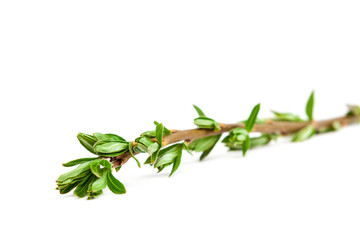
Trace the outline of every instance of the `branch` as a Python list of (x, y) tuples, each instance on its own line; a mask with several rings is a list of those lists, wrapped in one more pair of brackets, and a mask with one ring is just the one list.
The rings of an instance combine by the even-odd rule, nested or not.
[[(335, 123), (340, 123), (342, 127), (346, 126), (350, 124), (355, 123), (359, 121), (359, 116), (357, 115), (349, 116), (345, 116), (326, 120), (319, 121), (303, 122), (294, 122), (278, 121), (274, 121), (270, 119), (266, 120), (267, 123), (255, 124), (252, 132), (264, 133), (269, 134), (280, 134), (284, 136), (295, 133), (304, 128), (310, 125), (314, 126), (315, 130), (318, 131), (322, 129), (331, 127)], [(237, 124), (220, 124), (220, 130), (216, 131), (209, 129), (200, 129), (178, 130), (172, 130), (171, 134), (164, 137), (163, 140), (163, 148), (167, 145), (182, 141), (191, 142), (197, 139), (221, 134), (230, 131), (235, 128), (245, 128), (245, 123), (239, 123)], [(123, 165), (131, 158), (131, 154), (127, 152), (123, 154), (115, 157), (110, 158), (114, 168), (119, 167)], [(135, 142), (133, 146), (137, 146)], [(156, 141), (156, 138), (151, 140)]]

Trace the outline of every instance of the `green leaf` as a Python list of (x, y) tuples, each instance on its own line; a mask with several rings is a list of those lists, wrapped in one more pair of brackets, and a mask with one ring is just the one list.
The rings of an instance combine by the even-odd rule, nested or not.
[(92, 185), (92, 190), (93, 192), (97, 192), (101, 190), (106, 188), (107, 183), (107, 179), (108, 171), (103, 171), (103, 173), (101, 177), (102, 178), (97, 179)]
[(205, 117), (205, 114), (204, 113), (198, 106), (194, 105), (193, 106), (197, 112), (200, 118), (201, 117)]
[(102, 141), (96, 142), (94, 146), (94, 151), (97, 153), (106, 154), (110, 154), (115, 153), (119, 155), (122, 153), (126, 152), (128, 149), (128, 144), (123, 142), (112, 140), (104, 140)]
[(115, 134), (105, 134), (108, 138), (109, 139), (117, 141), (125, 142), (127, 141), (123, 138)]
[(161, 150), (158, 155), (158, 157), (154, 164), (154, 167), (157, 168), (163, 165), (165, 165), (169, 163), (173, 163), (180, 151), (181, 153), (182, 148), (181, 144), (174, 144), (170, 146)]
[(274, 121), (281, 121), (298, 122), (303, 122), (305, 121), (298, 116), (290, 113), (280, 113), (275, 111), (271, 111), (274, 113), (275, 117)]
[(219, 137), (217, 136), (219, 135), (214, 135), (216, 136), (211, 136), (198, 139), (197, 139), (193, 141), (188, 145), (189, 149), (190, 149), (196, 152), (202, 152), (207, 150), (213, 146), (213, 145), (217, 143)]
[(95, 161), (92, 161), (90, 165), (90, 168), (91, 172), (99, 178), (101, 177), (102, 173), (101, 168), (100, 170), (100, 165), (99, 160)]
[(112, 169), (112, 166), (110, 162), (105, 159), (101, 159), (100, 161), (99, 159), (99, 164), (106, 168), (110, 170)]
[(249, 132), (251, 132), (255, 124), (257, 117), (258, 114), (260, 110), (260, 104), (257, 104), (253, 109), (248, 119), (245, 123), (245, 129)]
[(310, 122), (311, 121), (313, 120), (313, 115), (314, 99), (314, 91), (313, 91), (310, 96), (307, 102), (306, 107), (306, 113)]
[(189, 148), (187, 143), (185, 142), (183, 142), (183, 148), (191, 155), (193, 155), (190, 149)]
[(69, 167), (81, 164), (87, 162), (92, 161), (97, 159), (99, 158), (79, 158), (81, 159), (77, 159), (66, 163), (61, 164), (65, 167)]
[(91, 184), (94, 179), (96, 179), (96, 176), (92, 175), (94, 174), (89, 174), (76, 188), (74, 192), (74, 195), (80, 198), (82, 198), (86, 196), (88, 192), (87, 193), (89, 185)]
[(129, 142), (129, 146), (128, 144), (130, 154), (135, 160), (136, 161), (139, 168), (141, 168), (141, 165), (138, 159), (134, 156), (133, 152), (132, 148), (133, 150), (133, 146), (132, 142)]
[(161, 148), (162, 148), (163, 144), (163, 134), (164, 128), (162, 124), (158, 124), (156, 127), (156, 138), (158, 142), (159, 146), (157, 150), (151, 155), (151, 162), (153, 163), (155, 162), (157, 158)]
[(316, 132), (314, 126), (310, 125), (308, 125), (295, 134), (292, 140), (293, 142), (297, 142), (306, 140), (313, 136), (315, 133)]
[(93, 135), (96, 139), (98, 141), (107, 140), (110, 138), (104, 134), (100, 133), (93, 133)]
[[(163, 127), (163, 135), (166, 136), (172, 133), (171, 132), (171, 131), (164, 126)], [(154, 123), (156, 126), (160, 124), (161, 123), (159, 123), (156, 121), (154, 121)]]
[(61, 194), (65, 194), (69, 192), (79, 184), (83, 179), (80, 179), (73, 181), (68, 184), (67, 184), (63, 186), (59, 187), (60, 193)]
[(92, 153), (95, 154), (94, 149), (93, 151), (93, 146), (96, 142), (96, 141), (95, 137), (92, 136), (87, 134), (81, 133), (80, 132), (77, 136), (78, 139), (82, 146)]
[(245, 156), (247, 152), (250, 148), (251, 144), (250, 142), (250, 138), (249, 135), (247, 135), (245, 140), (242, 145), (243, 151), (243, 156)]
[(126, 193), (126, 190), (123, 184), (117, 179), (112, 175), (111, 171), (109, 171), (107, 175), (107, 184), (109, 188), (113, 193), (118, 194), (122, 194)]
[(221, 138), (221, 134), (213, 136), (213, 140), (214, 142), (212, 146), (206, 150), (204, 151), (203, 152), (200, 157), (200, 160), (202, 160), (209, 155), (210, 152), (212, 151), (216, 144), (219, 140)]
[(179, 147), (179, 151), (173, 162), (173, 166), (170, 174), (169, 177), (173, 175), (179, 167), (181, 162), (182, 150), (183, 145), (180, 144)]
[(194, 120), (194, 124), (198, 126), (200, 128), (210, 129), (214, 129), (215, 131), (219, 131), (220, 129), (220, 124), (214, 120), (210, 118), (204, 117), (199, 117), (195, 119)]
[(65, 173), (59, 176), (58, 180), (56, 181), (61, 182), (67, 180), (67, 179), (75, 177), (89, 170), (90, 170), (90, 163), (92, 162), (85, 162), (87, 163), (80, 164), (77, 168), (72, 170), (72, 171)]

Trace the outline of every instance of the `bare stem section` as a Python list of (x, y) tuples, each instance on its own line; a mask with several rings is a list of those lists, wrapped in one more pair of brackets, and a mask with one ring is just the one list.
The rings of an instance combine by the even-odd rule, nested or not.
[[(255, 124), (252, 132), (255, 132), (269, 134), (276, 134), (287, 135), (295, 133), (307, 126), (312, 125), (316, 131), (331, 127), (335, 123), (340, 123), (343, 127), (348, 125), (359, 121), (359, 115), (354, 115), (350, 116), (346, 115), (346, 116), (325, 120), (320, 121), (302, 122), (292, 122), (280, 121), (266, 120), (266, 123)], [(200, 138), (217, 135), (230, 131), (235, 128), (246, 128), (244, 123), (229, 124), (225, 124), (221, 123), (219, 131), (215, 131), (211, 129), (200, 129), (178, 130), (173, 130), (171, 134), (164, 136), (163, 141), (163, 147), (167, 145), (182, 141), (190, 142)], [(113, 167), (118, 167), (123, 165), (131, 158), (131, 154), (127, 152), (123, 154), (112, 158), (109, 160), (113, 163)]]

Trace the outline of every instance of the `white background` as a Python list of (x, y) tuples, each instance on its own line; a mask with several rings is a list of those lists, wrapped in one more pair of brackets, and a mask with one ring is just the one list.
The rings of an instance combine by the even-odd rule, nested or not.
[(311, 91), (316, 89), (315, 119), (323, 119), (343, 115), (348, 103), (360, 103), (359, 89), (360, 67), (360, 1), (195, 1), (74, 1), (5, 1), (0, 1), (1, 148), (2, 152), (0, 234), (1, 239), (256, 239), (360, 239), (360, 163), (358, 146), (360, 127), (355, 126), (333, 133), (316, 137), (304, 143), (288, 143), (287, 139), (263, 148), (250, 151), (245, 159), (240, 152), (229, 153), (220, 143), (206, 160), (198, 162), (199, 155), (191, 156), (184, 153), (181, 166), (173, 177), (167, 178), (170, 168), (159, 174), (148, 165), (138, 169), (134, 160), (130, 161), (115, 175), (126, 185), (127, 195), (114, 195), (108, 190), (96, 200), (78, 199), (71, 194), (62, 196), (55, 190), (57, 177), (66, 171), (60, 164), (80, 157), (92, 156), (77, 142), (76, 133), (113, 132), (131, 141), (143, 131), (154, 129), (152, 122), (156, 120), (173, 129), (193, 128), (192, 119), (196, 116), (192, 103), (201, 106), (206, 114), (222, 122), (235, 122), (246, 118), (255, 104), (262, 102), (260, 117), (270, 117), (269, 110), (290, 111), (304, 115), (305, 103)]

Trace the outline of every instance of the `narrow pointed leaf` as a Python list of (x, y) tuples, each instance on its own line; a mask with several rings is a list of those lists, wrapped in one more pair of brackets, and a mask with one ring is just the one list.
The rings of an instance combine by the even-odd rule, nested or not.
[(92, 136), (87, 134), (81, 133), (80, 132), (77, 136), (78, 139), (82, 146), (88, 150), (90, 152), (94, 154), (95, 154), (93, 147), (93, 146), (96, 142), (96, 141), (95, 137)]
[(101, 178), (97, 179), (92, 185), (92, 190), (93, 192), (97, 192), (105, 188), (106, 188), (107, 184), (107, 177), (108, 171), (104, 170), (102, 175)]
[(313, 136), (315, 133), (315, 128), (311, 125), (309, 125), (301, 130), (295, 134), (292, 140), (294, 142), (298, 142), (306, 140)]
[(201, 117), (205, 117), (205, 114), (204, 113), (198, 106), (194, 105), (193, 106), (197, 112), (200, 118)]
[(93, 161), (94, 160), (99, 158), (82, 158), (78, 159), (61, 164), (65, 167), (69, 167), (81, 164), (87, 162)]
[(253, 109), (248, 119), (245, 124), (245, 129), (249, 132), (251, 132), (255, 124), (258, 114), (260, 110), (260, 104), (257, 104)]
[(129, 142), (129, 150), (130, 154), (132, 157), (133, 158), (134, 158), (137, 163), (138, 167), (141, 168), (141, 165), (138, 159), (134, 156), (133, 152), (132, 148), (133, 150), (133, 146), (132, 142)]
[(95, 178), (96, 180), (96, 176), (89, 174), (76, 188), (74, 192), (74, 196), (75, 195), (80, 198), (82, 198), (86, 196), (88, 192), (88, 188), (91, 183)]
[(100, 168), (99, 160), (95, 161), (92, 161), (90, 165), (90, 169), (93, 174), (99, 178), (101, 177), (102, 173), (101, 169)]
[(67, 180), (67, 179), (75, 177), (80, 174), (89, 170), (90, 168), (90, 163), (92, 162), (87, 162), (82, 164), (81, 164), (75, 169), (74, 169), (71, 171), (64, 174), (60, 175), (57, 181), (60, 182)]
[(203, 152), (201, 156), (200, 155), (200, 160), (202, 160), (209, 155), (210, 152), (212, 151), (216, 144), (219, 140), (221, 138), (221, 134), (218, 135), (214, 136), (213, 137), (213, 141), (214, 141), (212, 146)]
[(182, 151), (182, 147), (183, 146), (179, 145), (179, 150), (177, 155), (173, 163), (173, 166), (170, 174), (169, 177), (173, 175), (179, 167), (181, 162)]
[(113, 193), (118, 194), (122, 194), (126, 193), (126, 190), (124, 186), (119, 180), (114, 177), (110, 171), (109, 171), (107, 175), (107, 184), (109, 188)]
[(313, 91), (310, 96), (307, 103), (306, 108), (306, 113), (310, 122), (311, 121), (313, 120), (313, 115), (314, 99), (314, 91)]

